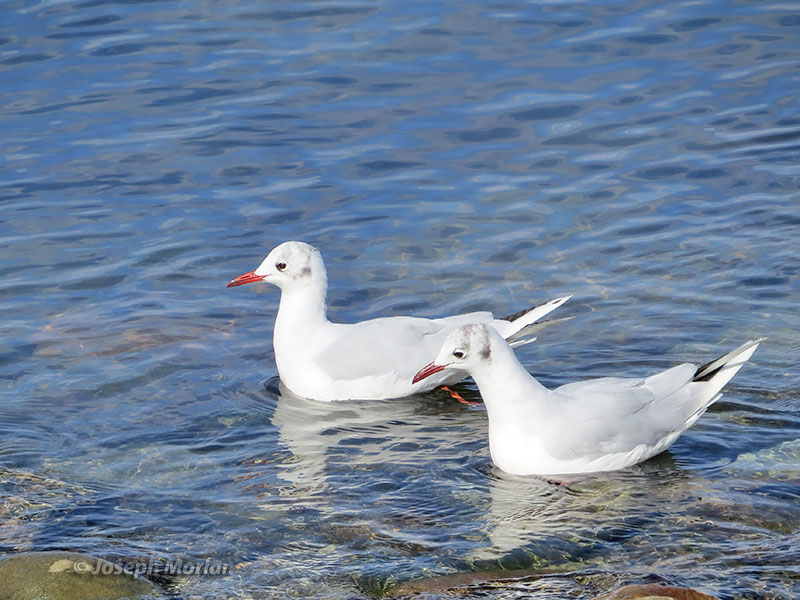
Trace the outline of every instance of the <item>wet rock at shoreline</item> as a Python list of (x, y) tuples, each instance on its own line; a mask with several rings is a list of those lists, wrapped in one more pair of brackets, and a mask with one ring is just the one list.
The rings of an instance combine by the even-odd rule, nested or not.
[(628, 585), (595, 598), (595, 600), (716, 600), (715, 598), (699, 592), (689, 589), (672, 587), (655, 584), (648, 584), (644, 585)]
[(150, 583), (120, 571), (111, 563), (88, 555), (71, 552), (27, 552), (0, 558), (0, 588), (3, 600), (108, 600), (137, 599), (146, 594), (155, 592), (155, 587)]
[(560, 573), (544, 570), (520, 570), (503, 572), (493, 571), (456, 573), (408, 581), (389, 589), (380, 589), (375, 586), (367, 591), (372, 596), (398, 598), (426, 597), (430, 595), (453, 594), (472, 597), (472, 593), (482, 594), (490, 590), (501, 590), (505, 587), (529, 591), (532, 597), (539, 593), (551, 595), (560, 594), (567, 597), (580, 590), (595, 600), (717, 600), (713, 597), (690, 589), (673, 587), (657, 584), (627, 585), (598, 596), (593, 595), (620, 583), (620, 576), (604, 572), (582, 574), (575, 572)]

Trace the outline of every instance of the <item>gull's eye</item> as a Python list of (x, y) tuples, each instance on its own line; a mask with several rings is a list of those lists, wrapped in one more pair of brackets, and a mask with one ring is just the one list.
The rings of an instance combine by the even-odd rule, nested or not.
[(279, 271), (283, 271), (285, 270), (287, 266), (285, 262), (277, 262), (275, 266)]
[(453, 353), (453, 356), (459, 359), (463, 358), (465, 353), (459, 350), (455, 350)]

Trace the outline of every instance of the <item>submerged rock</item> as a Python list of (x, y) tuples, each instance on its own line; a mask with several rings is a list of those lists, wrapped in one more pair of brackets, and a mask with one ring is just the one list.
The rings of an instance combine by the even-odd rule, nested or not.
[(4, 600), (108, 600), (137, 599), (146, 594), (155, 592), (156, 588), (150, 583), (123, 572), (117, 565), (88, 555), (70, 552), (27, 552), (10, 556), (0, 560), (0, 597)]
[(3, 501), (0, 505), (0, 543), (18, 552), (32, 549), (40, 535), (40, 531), (43, 525), (38, 516), (46, 509), (57, 510), (63, 507), (71, 507), (79, 500), (83, 502), (92, 493), (86, 488), (53, 478), (39, 475), (23, 469), (7, 468), (0, 466), (0, 483), (3, 493)]
[(363, 591), (377, 597), (400, 598), (435, 595), (450, 595), (472, 597), (473, 593), (482, 598), (489, 591), (511, 588), (518, 592), (523, 590), (529, 593), (531, 597), (538, 597), (538, 594), (550, 594), (546, 597), (569, 597), (577, 590), (589, 588), (595, 589), (607, 589), (620, 581), (616, 576), (601, 572), (583, 573), (565, 570), (564, 565), (556, 567), (476, 571), (456, 573), (421, 578), (394, 585), (386, 582), (382, 585), (361, 586)]
[(726, 471), (739, 475), (748, 475), (756, 478), (790, 482), (800, 480), (800, 438), (783, 442), (773, 447), (763, 449), (758, 452), (740, 454), (735, 461), (726, 467)]
[(689, 589), (654, 584), (638, 585), (627, 585), (599, 596), (594, 596), (593, 592), (612, 587), (620, 581), (621, 576), (601, 571), (593, 572), (558, 572), (553, 569), (530, 570), (494, 571), (459, 573), (418, 579), (406, 582), (389, 589), (378, 589), (362, 590), (376, 597), (405, 598), (451, 595), (462, 597), (484, 597), (488, 592), (501, 590), (505, 588), (512, 589), (516, 592), (527, 592), (530, 597), (573, 597), (580, 593), (582, 597), (592, 597), (596, 600), (717, 600), (711, 596)]
[(699, 592), (689, 589), (672, 587), (655, 584), (647, 584), (645, 585), (628, 585), (608, 593), (595, 598), (595, 600), (715, 600), (715, 598)]

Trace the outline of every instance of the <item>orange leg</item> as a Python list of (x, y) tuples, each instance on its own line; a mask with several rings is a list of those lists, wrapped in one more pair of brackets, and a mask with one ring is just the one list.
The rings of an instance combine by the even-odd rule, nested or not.
[(553, 485), (559, 487), (570, 488), (570, 486), (569, 482), (565, 481), (546, 478), (545, 480), (547, 484)]
[(468, 406), (475, 406), (480, 405), (480, 402), (475, 402), (469, 401), (465, 399), (457, 392), (451, 389), (447, 386), (440, 386), (440, 389), (447, 392), (451, 397), (460, 403), (464, 404)]

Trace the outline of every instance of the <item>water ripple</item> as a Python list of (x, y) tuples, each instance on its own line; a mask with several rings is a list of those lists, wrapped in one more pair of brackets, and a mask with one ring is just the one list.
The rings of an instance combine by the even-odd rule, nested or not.
[[(284, 2), (269, 6), (247, 0), (231, 5), (92, 0), (9, 5), (0, 28), (0, 65), (5, 171), (0, 186), (0, 304), (4, 317), (0, 356), (3, 408), (0, 425), (1, 550), (69, 548), (107, 556), (212, 557), (237, 565), (236, 577), (185, 581), (180, 594), (205, 598), (229, 596), (347, 598), (427, 575), (553, 568), (555, 575), (467, 589), (465, 597), (554, 597), (600, 592), (643, 573), (727, 596), (795, 597), (798, 406), (798, 252), (800, 21), (792, 4), (613, 3), (576, 4)], [(520, 359), (548, 385), (611, 374), (643, 375), (682, 361), (703, 362), (747, 337), (770, 336), (720, 400), (667, 454), (636, 468), (558, 488), (540, 480), (511, 478), (490, 466), (483, 407), (465, 408), (441, 393), (389, 402), (327, 405), (294, 398), (279, 386), (270, 339), (279, 293), (269, 286), (224, 289), (231, 277), (254, 268), (273, 245), (286, 239), (305, 239), (320, 246), (328, 263), (331, 317), (342, 320), (411, 313), (428, 316), (485, 308), (504, 315), (557, 295), (576, 294), (563, 314), (575, 316), (519, 351)], [(464, 383), (459, 393), (478, 401), (475, 385)]]

